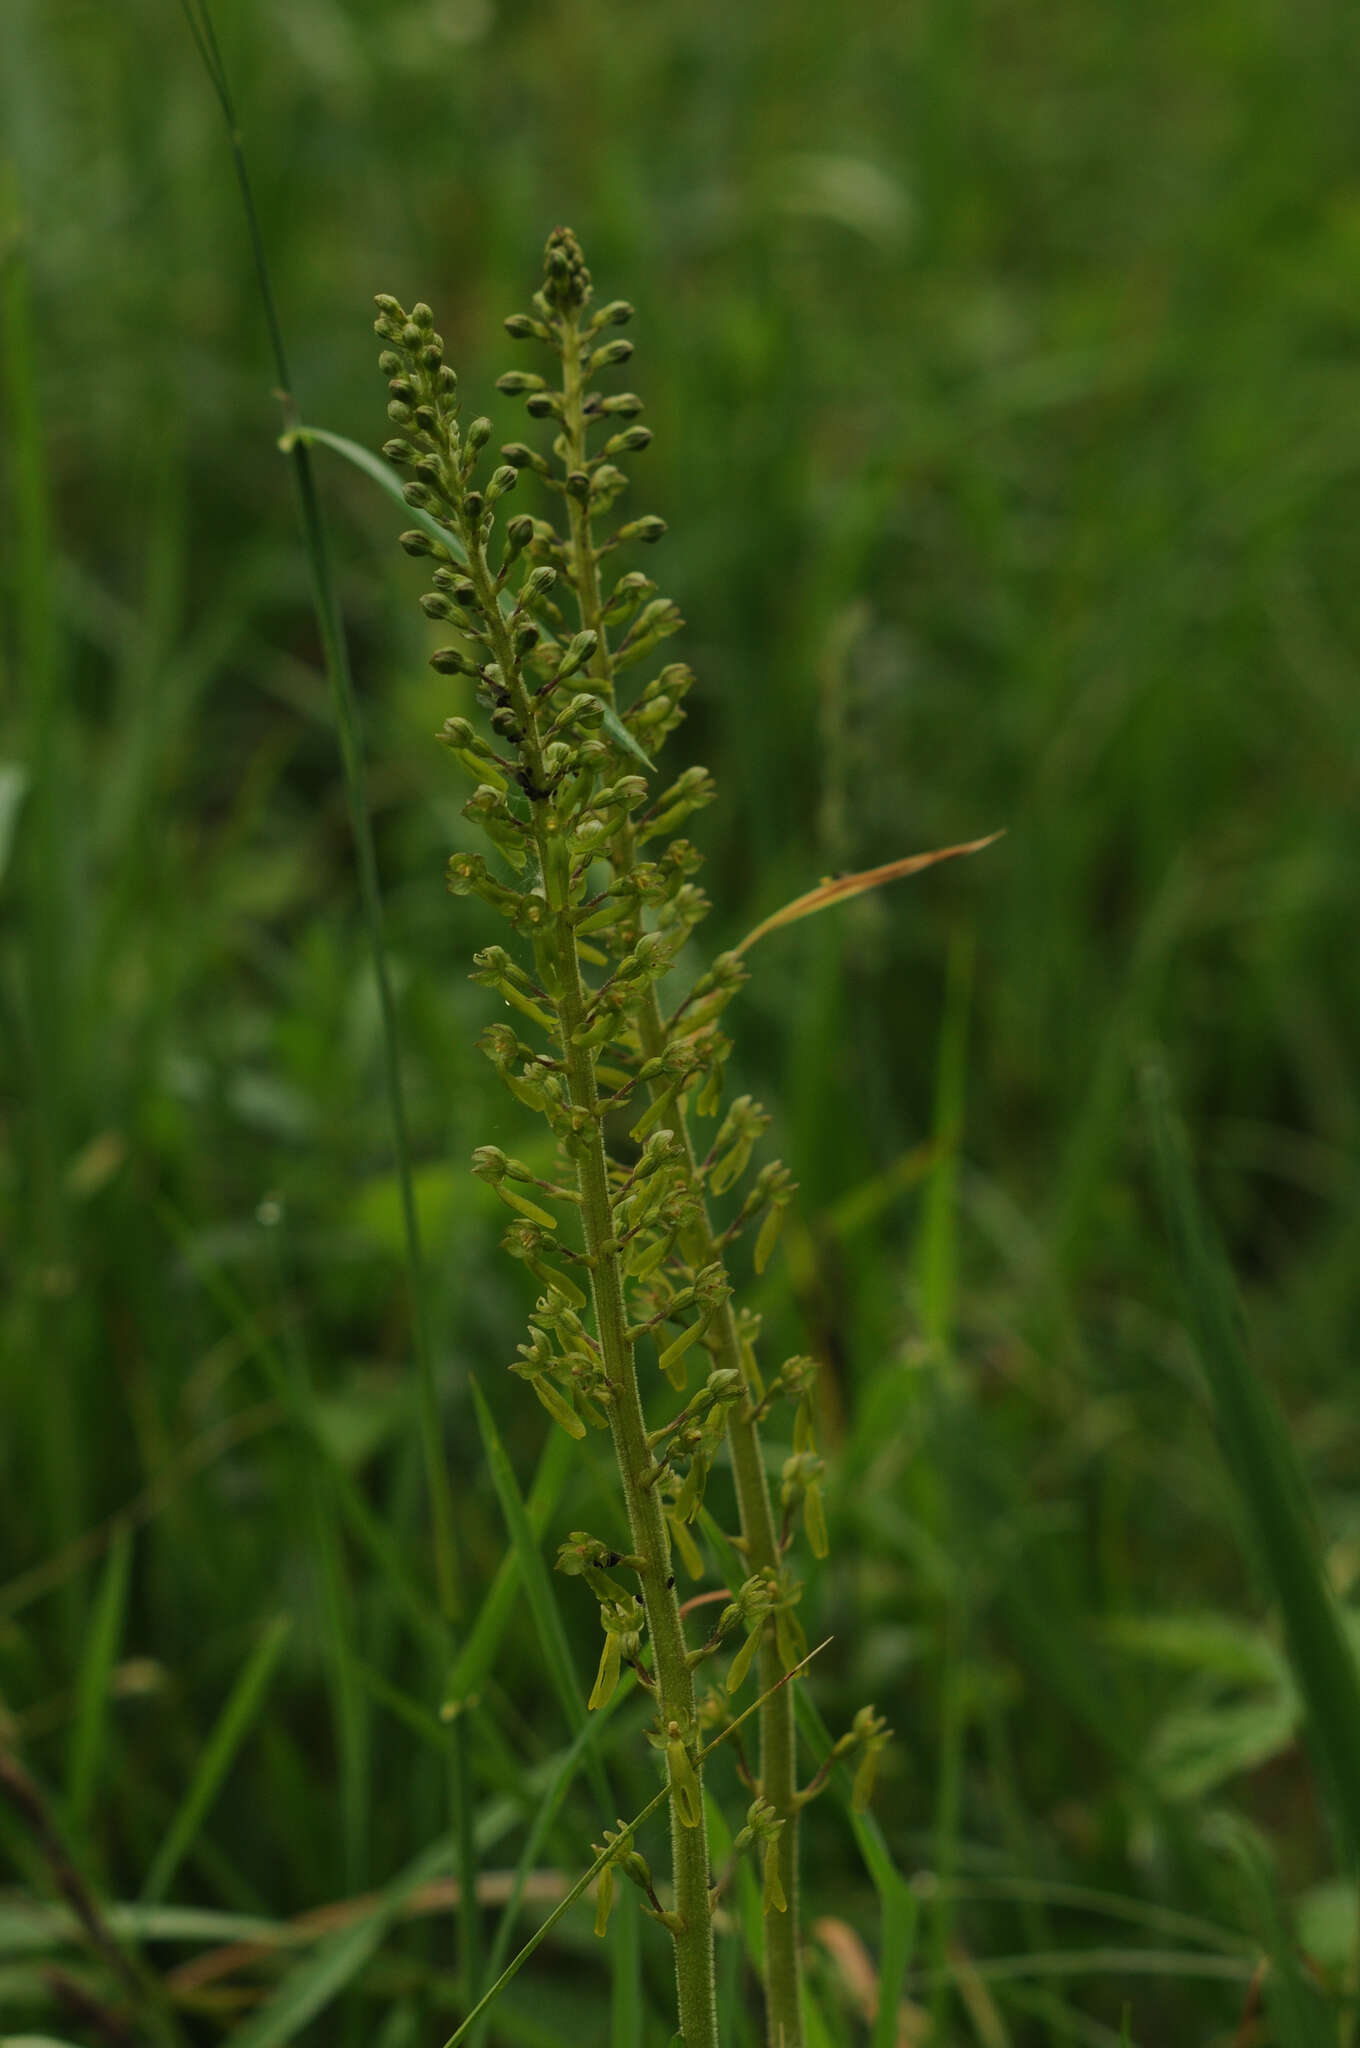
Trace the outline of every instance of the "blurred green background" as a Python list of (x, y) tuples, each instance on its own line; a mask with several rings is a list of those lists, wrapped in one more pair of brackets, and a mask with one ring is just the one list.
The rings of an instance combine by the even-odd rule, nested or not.
[[(682, 605), (699, 689), (675, 756), (714, 768), (722, 801), (699, 822), (717, 947), (820, 877), (1006, 827), (993, 849), (764, 940), (736, 1017), (737, 1065), (802, 1186), (787, 1249), (760, 1294), (771, 1350), (822, 1357), (833, 1544), (803, 1606), (813, 1635), (835, 1632), (813, 1690), (834, 1728), (871, 1696), (898, 1729), (877, 1808), (902, 1869), (927, 1871), (905, 2043), (1119, 2041), (1233, 2042), (1275, 1899), (1323, 1972), (1345, 1972), (1356, 1915), (1295, 1729), (1296, 1707), (1208, 1424), (1150, 1178), (1134, 1076), (1145, 1047), (1164, 1047), (1245, 1299), (1255, 1357), (1291, 1417), (1338, 1589), (1360, 1576), (1357, 834), (1360, 450), (1360, 18), (1337, 0), (1014, 6), (1000, 0), (627, 6), (615, 0), (223, 0), (219, 18), (303, 416), (375, 447), (386, 433), (370, 295), (429, 299), (469, 394), (521, 359), (499, 322), (528, 299), (549, 227), (576, 227), (602, 294), (636, 302), (634, 383), (656, 434), (628, 501), (671, 526), (647, 568)], [(339, 1472), (376, 1514), (433, 1614), (406, 1288), (374, 995), (337, 754), (258, 295), (218, 107), (172, 0), (9, 0), (0, 13), (0, 244), (4, 289), (0, 990), (4, 1054), (0, 1722), (102, 1897), (139, 1895), (243, 1665), (266, 1674), (226, 1773), (165, 1885), (176, 1902), (281, 1919), (387, 1879), (473, 1801), (487, 1867), (512, 1862), (565, 1729), (521, 1610), (451, 1773), (431, 1659), (340, 1508)], [(467, 1394), (475, 1369), (527, 1487), (547, 1420), (506, 1372), (528, 1301), (467, 1152), (525, 1131), (473, 1043), (492, 1006), (465, 969), (492, 929), (441, 886), (465, 791), (430, 735), (451, 704), (386, 499), (324, 453), (318, 457), (356, 671), (429, 1268), (429, 1302), (470, 1612), (506, 1544)], [(302, 2040), (437, 2042), (459, 2012), (459, 1942), (446, 1913), (395, 1930)], [(843, 1814), (826, 1800), (808, 1820), (810, 1978), (833, 2041), (867, 2040), (853, 1962), (872, 1972), (877, 1910)], [(530, 2044), (603, 2039), (607, 1972), (584, 1917), (521, 1978), (491, 2038)], [(0, 1924), (0, 2024), (103, 2039), (43, 1973), (47, 1956)], [(578, 1786), (545, 1860), (574, 1874), (606, 1812)], [(547, 1523), (548, 1552), (609, 1484), (594, 1441)], [(0, 1836), (18, 1886), (51, 1896), (51, 1863), (10, 1810)], [(607, 1762), (621, 1812), (653, 1782), (632, 1714)], [(664, 1941), (641, 1948), (647, 2040), (666, 2041)], [(597, 1650), (593, 1613), (565, 1595), (584, 1692)], [(246, 2007), (188, 2017), (191, 2039), (218, 2040)], [(279, 1390), (309, 1388), (310, 1434)]]

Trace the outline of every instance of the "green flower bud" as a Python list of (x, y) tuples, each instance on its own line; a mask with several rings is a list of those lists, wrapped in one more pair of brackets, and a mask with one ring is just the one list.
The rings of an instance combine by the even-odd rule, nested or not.
[(535, 338), (547, 342), (550, 338), (549, 330), (544, 324), (525, 314), (511, 314), (503, 322), (506, 331), (512, 338), (519, 339)]
[(435, 543), (423, 530), (413, 529), (402, 533), (399, 537), (399, 545), (409, 555), (415, 557), (432, 555), (435, 551)]
[(546, 380), (535, 373), (512, 370), (501, 375), (496, 381), (496, 389), (507, 395), (520, 395), (540, 391), (546, 388)]
[(410, 322), (418, 331), (428, 333), (432, 331), (434, 326), (434, 316), (430, 307), (423, 302), (417, 302), (411, 310)]
[(559, 418), (563, 417), (564, 401), (559, 394), (544, 389), (531, 394), (526, 400), (526, 410), (533, 419)]
[(545, 476), (550, 473), (550, 466), (545, 458), (525, 444), (511, 443), (502, 446), (501, 453), (507, 462), (517, 469), (530, 468)]
[(598, 1883), (594, 1932), (599, 1939), (605, 1937), (613, 1901), (615, 1878), (614, 1865), (611, 1861), (605, 1865), (600, 1874)]
[(665, 1746), (672, 1803), (682, 1826), (698, 1827), (702, 1813), (702, 1801), (699, 1785), (687, 1747), (681, 1737), (678, 1723), (670, 1721)]
[(591, 326), (597, 328), (610, 324), (617, 325), (625, 325), (634, 317), (634, 308), (628, 301), (616, 300), (610, 302), (596, 312), (592, 319)]
[(767, 1915), (773, 1911), (782, 1913), (787, 1911), (787, 1900), (784, 1892), (779, 1869), (779, 1854), (777, 1838), (766, 1842), (763, 1861), (763, 1880), (762, 1909)]
[(490, 440), (493, 430), (492, 421), (484, 416), (480, 416), (471, 422), (466, 431), (465, 444), (469, 452), (477, 452)]
[(593, 657), (598, 641), (598, 634), (592, 629), (586, 629), (576, 634), (568, 645), (557, 671), (557, 681), (563, 681), (583, 667)]
[(619, 528), (617, 539), (621, 542), (636, 540), (649, 544), (657, 543), (667, 530), (666, 521), (655, 515), (646, 515)]
[(643, 400), (636, 394), (631, 392), (625, 392), (606, 397), (601, 400), (599, 410), (604, 415), (631, 418), (638, 416), (645, 409)]
[(726, 1688), (729, 1695), (735, 1695), (745, 1681), (759, 1646), (763, 1631), (763, 1622), (751, 1630), (734, 1657), (727, 1675)]
[(429, 665), (441, 674), (459, 674), (474, 676), (479, 673), (478, 665), (458, 648), (446, 647), (437, 650), (430, 656)]
[(613, 436), (605, 443), (604, 452), (607, 456), (627, 452), (639, 452), (647, 447), (653, 439), (652, 430), (642, 425), (634, 425)]
[(627, 361), (635, 351), (633, 341), (621, 336), (604, 344), (592, 353), (587, 362), (588, 373), (594, 374), (597, 370)]
[(422, 611), (431, 619), (447, 621), (456, 617), (456, 608), (448, 597), (439, 592), (431, 592), (422, 595), (419, 601)]
[(586, 305), (591, 295), (591, 279), (578, 242), (570, 229), (560, 227), (553, 230), (545, 250), (544, 267), (545, 285), (541, 297), (551, 306), (562, 311), (571, 311)]
[(493, 1185), (498, 1185), (504, 1178), (509, 1166), (508, 1158), (500, 1148), (493, 1145), (484, 1145), (474, 1149), (472, 1156), (472, 1169), (475, 1175)]

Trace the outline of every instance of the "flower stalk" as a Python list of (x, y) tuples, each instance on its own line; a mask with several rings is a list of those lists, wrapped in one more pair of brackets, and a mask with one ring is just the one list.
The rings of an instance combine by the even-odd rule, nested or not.
[[(622, 702), (618, 682), (682, 624), (677, 608), (636, 568), (615, 575), (615, 550), (660, 539), (665, 524), (647, 515), (600, 533), (628, 480), (618, 463), (650, 441), (637, 395), (594, 388), (632, 354), (624, 301), (593, 309), (591, 280), (575, 238), (562, 228), (551, 235), (533, 311), (505, 322), (512, 336), (539, 342), (556, 361), (559, 381), (516, 369), (498, 385), (553, 428), (552, 459), (520, 442), (489, 458), (490, 420), (461, 423), (458, 389), (428, 307), (377, 300), (394, 438), (383, 453), (410, 476), (403, 493), (426, 523), (401, 538), (407, 552), (434, 562), (424, 611), (457, 631), (432, 666), (471, 684), (489, 729), (453, 715), (440, 736), (475, 786), (463, 813), (488, 839), (496, 869), (468, 850), (449, 861), (450, 891), (477, 895), (507, 920), (520, 948), (484, 947), (473, 973), (507, 1008), (479, 1041), (512, 1096), (551, 1126), (560, 1166), (548, 1179), (490, 1146), (473, 1163), (513, 1215), (504, 1243), (543, 1287), (513, 1368), (568, 1434), (609, 1429), (629, 1532), (626, 1552), (579, 1530), (561, 1547), (559, 1570), (582, 1579), (598, 1602), (604, 1642), (589, 1706), (604, 1705), (627, 1664), (655, 1703), (649, 1738), (665, 1763), (671, 1823), (672, 1891), (665, 1904), (630, 1836), (620, 1837), (596, 1903), (603, 1929), (617, 1871), (635, 1883), (674, 1943), (679, 2027), (685, 2048), (717, 2048), (713, 1923), (701, 1756), (704, 1730), (730, 1722), (726, 1701), (757, 1669), (762, 1700), (757, 1794), (736, 1844), (759, 1855), (763, 1877), (767, 2035), (772, 2048), (800, 2048), (797, 1813), (818, 1788), (797, 1789), (791, 1671), (806, 1655), (787, 1553), (799, 1522), (819, 1555), (825, 1550), (808, 1360), (790, 1360), (764, 1385), (755, 1355), (756, 1318), (734, 1309), (729, 1249), (749, 1229), (758, 1272), (769, 1258), (793, 1183), (781, 1166), (762, 1168), (721, 1226), (713, 1209), (742, 1179), (767, 1118), (747, 1096), (722, 1105), (729, 1044), (718, 1021), (746, 974), (737, 955), (720, 955), (668, 1017), (660, 991), (710, 906), (693, 879), (700, 857), (678, 828), (715, 793), (708, 771), (692, 767), (658, 794), (652, 757), (682, 717), (690, 670), (667, 663)], [(726, 1453), (735, 1479), (745, 1580), (705, 1644), (687, 1642), (671, 1551), (694, 1577), (704, 1570), (693, 1527), (712, 1467)], [(776, 1398), (795, 1403), (794, 1453), (785, 1465), (777, 1520), (758, 1431)], [(562, 502), (563, 520), (501, 513), (524, 473)], [(696, 1696), (695, 1669), (730, 1648), (726, 1687)], [(720, 1118), (707, 1152), (693, 1137), (693, 1116)]]

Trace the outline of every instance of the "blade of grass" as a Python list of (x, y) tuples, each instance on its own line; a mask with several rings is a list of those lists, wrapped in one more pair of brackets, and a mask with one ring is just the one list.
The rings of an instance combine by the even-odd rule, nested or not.
[(168, 1202), (159, 1198), (154, 1205), (157, 1218), (179, 1247), (196, 1278), (260, 1366), (273, 1393), (295, 1425), (304, 1433), (328, 1468), (336, 1497), (354, 1534), (383, 1573), (416, 1638), (436, 1656), (447, 1653), (446, 1633), (407, 1574), (397, 1546), (340, 1460), (331, 1441), (319, 1422), (311, 1388), (297, 1379), (233, 1282), (203, 1253), (190, 1226)]
[(943, 861), (981, 851), (1004, 835), (998, 831), (976, 840), (896, 860), (873, 869), (826, 879), (762, 921), (748, 933), (735, 950), (740, 955), (769, 933), (839, 903), (876, 889), (896, 879), (905, 878)]
[[(993, 1984), (1036, 1977), (1094, 1976), (1116, 1979), (1121, 1976), (1198, 1979), (1249, 1984), (1257, 1966), (1248, 1957), (1147, 1949), (1096, 1948), (976, 1959), (971, 1966), (980, 1981)], [(912, 1972), (908, 1988), (915, 1991), (931, 1987), (937, 1975), (932, 1968)]]
[[(549, 1672), (570, 1729), (580, 1741), (587, 1735), (589, 1720), (560, 1613), (542, 1557), (538, 1534), (529, 1516), (489, 1408), (474, 1376), (469, 1374), (469, 1387), (492, 1479), (499, 1500)], [(476, 1863), (464, 1870), (462, 1896), (467, 1903), (461, 1917), (465, 1962), (465, 1984), (472, 1995), (478, 1988), (467, 1945), (477, 1943), (481, 1928), (472, 1902)], [(593, 1749), (587, 1749), (590, 1780), (602, 1815), (610, 1808), (609, 1787), (600, 1761)], [(470, 1788), (456, 1806), (460, 1817), (470, 1813)], [(468, 1999), (474, 2011), (478, 2005), (474, 1994)]]
[[(315, 1460), (303, 1456), (304, 1523), (314, 1564), (338, 1761), (340, 1825), (346, 1891), (359, 1892), (368, 1880), (367, 1857), (372, 1779), (369, 1713), (356, 1668), (358, 1634), (354, 1604), (347, 1581), (339, 1515), (328, 1472)], [(281, 1202), (266, 1233), (279, 1308), (285, 1310), (289, 1295), (289, 1237), (285, 1206)], [(313, 1380), (301, 1329), (286, 1313), (280, 1317), (285, 1363), (304, 1403), (312, 1396)]]
[(105, 1567), (76, 1682), (76, 1708), (69, 1759), (67, 1802), (70, 1824), (79, 1833), (86, 1824), (100, 1772), (107, 1734), (111, 1675), (122, 1641), (126, 1615), (132, 1544), (130, 1531), (125, 1527), (117, 1534)]
[[(434, 1528), (435, 1567), (441, 1613), (447, 1621), (459, 1610), (452, 1493), (444, 1448), (425, 1296), (423, 1261), (398, 1048), (396, 1018), (383, 933), (382, 902), (367, 797), (359, 714), (326, 533), (306, 439), (293, 435), (289, 449), (319, 631), (339, 742), (362, 904), (380, 1010), (383, 1069), (402, 1212), (412, 1327), (418, 1371), (422, 1441)], [(206, 0), (182, 0), (185, 15), (222, 110), (241, 198), (287, 426), (296, 424), (292, 382), (238, 121)]]
[[(71, 798), (62, 728), (62, 640), (53, 573), (57, 552), (43, 425), (46, 416), (38, 328), (31, 292), (27, 229), (16, 170), (0, 159), (0, 395), (4, 410), (10, 490), (7, 592), (13, 623), (15, 670), (23, 692), (24, 737), (30, 786), (18, 849), (25, 923), (23, 964), (29, 1020), (25, 1041), (24, 1125), (31, 1181), (32, 1270), (39, 1277), (28, 1341), (37, 1358), (70, 1361), (77, 1354), (69, 1339), (75, 1289), (70, 1283), (70, 1223), (64, 1178), (68, 1149), (71, 952)], [(84, 1480), (76, 1408), (77, 1382), (70, 1370), (43, 1374), (33, 1416), (52, 1538), (58, 1547), (76, 1539), (83, 1519)], [(64, 1586), (60, 1605), (74, 1666), (80, 1619), (78, 1587)]]
[[(499, 1917), (487, 1963), (487, 1974), (497, 1977), (502, 1969), (529, 1875), (536, 1866), (546, 1840), (574, 1777), (620, 1706), (637, 1689), (631, 1673), (624, 1676), (609, 1703), (592, 1713), (562, 1756), (552, 1780), (540, 1800), (518, 1860), (507, 1901)], [(629, 2048), (642, 2036), (639, 2027), (622, 2038)], [(485, 2038), (484, 2026), (472, 2037), (476, 2042)], [(613, 1986), (616, 2004), (620, 1996), (617, 1982)], [(612, 1913), (609, 1925), (612, 1933), (614, 1922)], [(640, 1983), (635, 1994), (640, 1999)]]
[(447, 1870), (451, 1853), (448, 1842), (441, 1840), (421, 1853), (382, 1892), (367, 1914), (323, 1941), (285, 1976), (273, 1997), (231, 2034), (231, 2048), (285, 2048), (364, 1968), (377, 1951), (410, 1893)]
[(105, 1553), (124, 1526), (131, 1528), (150, 1522), (193, 1476), (252, 1437), (278, 1427), (284, 1418), (273, 1401), (240, 1412), (191, 1440), (159, 1476), (113, 1514), (55, 1554), (9, 1581), (0, 1591), (0, 1621), (7, 1621)]
[(405, 499), (403, 488), (392, 467), (361, 444), (334, 432), (297, 421), (278, 438), (280, 452), (291, 456), (298, 443), (324, 446), (341, 456), (369, 477), (402, 509), (403, 515), (449, 552), (459, 562), (466, 563), (466, 552), (459, 537), (420, 508), (410, 506)]
[(968, 1021), (972, 979), (973, 945), (970, 933), (958, 932), (951, 943), (948, 960), (944, 1012), (938, 1048), (931, 1164), (924, 1197), (920, 1254), (922, 1320), (927, 1338), (947, 1348), (952, 1335), (956, 1297), (958, 1157), (963, 1125)]
[(1196, 1193), (1182, 1130), (1173, 1113), (1167, 1074), (1159, 1058), (1144, 1061), (1142, 1087), (1162, 1196), (1190, 1318), (1191, 1330), (1209, 1385), (1225, 1458), (1238, 1490), (1257, 1563), (1280, 1604), (1289, 1658), (1305, 1704), (1312, 1750), (1330, 1797), (1334, 1819), (1352, 1857), (1360, 1853), (1360, 1751), (1354, 1735), (1360, 1724), (1360, 1679), (1325, 1575), (1305, 1481), (1286, 1424), (1247, 1354), (1227, 1264)]
[[(845, 1764), (836, 1764), (830, 1777), (839, 1794), (863, 1861), (879, 1898), (881, 1935), (880, 1988), (880, 2018), (885, 2011), (895, 2016), (915, 1945), (918, 1910), (918, 1896), (895, 1863), (879, 1823), (871, 1813), (856, 1812), (852, 1796), (852, 1776)], [(834, 1746), (831, 1732), (805, 1687), (797, 1687), (794, 1694), (796, 1718), (805, 1743), (819, 1767)], [(735, 1593), (745, 1576), (738, 1554), (707, 1508), (701, 1508), (699, 1519), (729, 1591)], [(895, 2033), (875, 2034), (871, 2048), (895, 2048)]]
[[(442, 2047), (456, 2048), (504, 1989), (522, 1969), (552, 1929), (601, 1872), (613, 1852), (607, 1847), (580, 1877), (491, 1986)], [(757, 1713), (770, 1695), (764, 1692), (729, 1723), (694, 1757), (695, 1764), (702, 1764), (734, 1734), (737, 1729)], [(628, 1825), (627, 1830), (632, 1835), (669, 1799), (669, 1785), (665, 1783)], [(788, 1684), (801, 1674), (826, 1645), (824, 1641), (787, 1672), (778, 1684)], [(233, 2040), (233, 2048), (240, 2048), (239, 2041)], [(258, 2048), (258, 2044), (248, 2044), (248, 2048)]]
[(467, 1716), (456, 1712), (446, 1730), (446, 1767), (448, 1772), (458, 1881), (457, 1932), (459, 1966), (463, 1999), (468, 2006), (475, 2003), (484, 1979), (481, 1950), (482, 1923), (476, 1893), (478, 1861), (475, 1833), (475, 1804)]
[(616, 1897), (608, 1928), (610, 1990), (610, 2048), (632, 2048), (646, 2038), (641, 1967), (641, 1903), (628, 1891)]
[[(324, 446), (336, 452), (378, 483), (387, 495), (401, 506), (404, 518), (411, 520), (432, 539), (448, 550), (456, 561), (466, 562), (466, 551), (458, 537), (425, 512), (407, 503), (401, 484), (391, 468), (369, 450), (347, 437), (296, 420), (278, 440), (281, 451), (290, 455), (298, 442)], [(603, 706), (602, 722), (613, 738), (649, 772), (655, 765), (611, 706)], [(507, 593), (501, 601), (508, 607), (511, 601)]]
[(213, 1804), (240, 1747), (263, 1706), (270, 1683), (292, 1629), (291, 1617), (283, 1613), (272, 1620), (247, 1660), (207, 1740), (192, 1779), (151, 1866), (140, 1896), (144, 1904), (161, 1902), (181, 1862)]
[[(469, 1374), (469, 1388), (491, 1476), (505, 1519), (550, 1676), (570, 1729), (578, 1735), (588, 1720), (583, 1689), (576, 1674), (566, 1632), (537, 1539), (492, 1415), (475, 1377)], [(607, 1813), (610, 1804), (609, 1789), (597, 1757), (591, 1759), (592, 1786), (601, 1802), (602, 1814)]]
[[(519, 1555), (513, 1546), (502, 1559), (480, 1611), (457, 1651), (447, 1684), (447, 1697), (455, 1705), (477, 1691), (489, 1671), (510, 1619), (521, 1578)], [(572, 1462), (575, 1447), (562, 1431), (554, 1428), (549, 1434), (525, 1506), (533, 1536), (537, 1539), (561, 1496)]]

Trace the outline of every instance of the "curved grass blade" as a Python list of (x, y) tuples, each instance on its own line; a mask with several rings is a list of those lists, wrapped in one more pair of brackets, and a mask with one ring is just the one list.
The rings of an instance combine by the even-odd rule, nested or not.
[[(450, 2037), (442, 2048), (456, 2048), (503, 1990), (521, 1970), (552, 1929), (601, 1872), (613, 1852), (607, 1847), (578, 1879)], [(751, 1703), (698, 1752), (695, 1761), (702, 1764), (783, 1685), (791, 1683), (827, 1645), (824, 1641), (793, 1667), (775, 1685)], [(669, 1785), (665, 1783), (627, 1826), (633, 1834), (669, 1799)], [(249, 2043), (246, 2048), (261, 2048), (259, 2043)], [(240, 2048), (240, 2042), (234, 2038), (232, 2048)]]
[[(895, 2048), (895, 2017), (914, 1948), (919, 1907), (917, 1895), (895, 1863), (880, 1826), (873, 1814), (854, 1810), (850, 1770), (838, 1763), (832, 1772), (863, 1861), (880, 1901), (881, 1941), (879, 2017), (872, 2040), (872, 2048)], [(834, 1745), (832, 1735), (806, 1688), (797, 1687), (794, 1694), (796, 1715), (803, 1739), (819, 1767)], [(740, 1558), (708, 1509), (702, 1508), (699, 1518), (729, 1592), (735, 1593), (745, 1576)]]
[(367, 1914), (328, 1938), (284, 1977), (275, 1995), (231, 2034), (231, 2048), (284, 2048), (360, 1973), (377, 1951), (409, 1895), (419, 1887), (445, 1872), (452, 1857), (452, 1844), (443, 1840), (426, 1849), (381, 1893)]
[(337, 1500), (354, 1535), (384, 1575), (414, 1635), (438, 1657), (447, 1653), (447, 1635), (420, 1589), (410, 1580), (395, 1541), (341, 1461), (329, 1436), (320, 1425), (310, 1381), (291, 1372), (237, 1287), (203, 1252), (187, 1222), (167, 1201), (158, 1197), (153, 1206), (158, 1219), (178, 1246), (198, 1281), (263, 1370), (271, 1390), (291, 1422), (304, 1433), (328, 1469)]
[[(564, 1627), (538, 1541), (492, 1415), (474, 1375), (469, 1374), (469, 1388), (491, 1475), (505, 1519), (553, 1686), (573, 1734), (579, 1734), (588, 1721), (583, 1691), (576, 1673)], [(606, 1811), (609, 1805), (609, 1790), (597, 1757), (591, 1757), (592, 1784)]]
[(234, 1758), (264, 1704), (268, 1688), (292, 1629), (291, 1615), (277, 1615), (262, 1636), (240, 1674), (203, 1749), (191, 1783), (156, 1855), (142, 1891), (142, 1903), (153, 1904), (161, 1902), (180, 1864), (218, 1794)]
[(734, 950), (740, 956), (760, 938), (775, 930), (900, 878), (904, 878), (948, 859), (973, 854), (992, 844), (1005, 833), (1000, 831), (976, 840), (900, 859), (859, 873), (826, 878), (815, 888), (795, 899), (757, 925)]
[[(511, 1616), (521, 1577), (518, 1552), (512, 1548), (502, 1559), (474, 1623), (460, 1644), (447, 1680), (446, 1694), (455, 1705), (475, 1693), (489, 1672)], [(574, 1446), (560, 1430), (550, 1430), (525, 1507), (531, 1529), (537, 1539), (561, 1496), (573, 1460)]]
[(451, 553), (455, 560), (466, 563), (466, 552), (458, 536), (424, 511), (407, 503), (401, 484), (391, 467), (363, 445), (329, 430), (297, 422), (291, 425), (279, 438), (277, 446), (284, 454), (292, 454), (299, 443), (325, 446), (340, 455), (376, 482), (401, 508), (404, 516)]
[[(466, 552), (460, 539), (426, 512), (407, 503), (401, 484), (391, 468), (361, 444), (331, 431), (297, 422), (290, 425), (277, 444), (284, 453), (292, 453), (298, 443), (328, 447), (368, 475), (401, 507), (404, 517), (449, 551), (456, 561), (466, 562)], [(610, 704), (603, 707), (602, 723), (612, 738), (651, 773), (655, 765)]]
[[(425, 1296), (421, 1243), (398, 1049), (395, 1005), (388, 971), (376, 858), (367, 797), (361, 731), (345, 633), (331, 564), (329, 546), (305, 438), (293, 434), (290, 449), (317, 624), (331, 696), (342, 763), (363, 912), (379, 1004), (384, 1080), (401, 1203), (412, 1329), (420, 1392), (421, 1440), (434, 1528), (435, 1563), (441, 1613), (447, 1621), (459, 1611), (452, 1493), (444, 1447)], [(286, 422), (293, 428), (295, 408), (289, 367), (236, 112), (206, 0), (181, 0), (185, 16), (222, 111), (246, 221)]]
[(546, 1838), (560, 1810), (572, 1780), (620, 1706), (636, 1689), (631, 1673), (626, 1673), (609, 1701), (589, 1717), (560, 1759), (556, 1772), (540, 1800), (514, 1872), (510, 1892), (499, 1919), (488, 1960), (488, 1973), (500, 1974), (529, 1875), (536, 1866)]
[(1353, 1856), (1360, 1853), (1360, 1750), (1354, 1736), (1360, 1724), (1360, 1678), (1324, 1572), (1306, 1484), (1285, 1422), (1246, 1352), (1234, 1290), (1225, 1259), (1196, 1193), (1182, 1130), (1172, 1110), (1168, 1077), (1159, 1059), (1145, 1061), (1141, 1084), (1164, 1206), (1179, 1268), (1194, 1341), (1207, 1378), (1225, 1458), (1238, 1490), (1257, 1561), (1280, 1604), (1289, 1658), (1305, 1704), (1311, 1746), (1330, 1796), (1335, 1818)]
[(106, 1564), (77, 1679), (76, 1710), (70, 1754), (68, 1793), (69, 1818), (74, 1828), (84, 1828), (94, 1796), (107, 1734), (111, 1676), (122, 1639), (126, 1613), (132, 1544), (130, 1530), (123, 1527), (116, 1536)]

